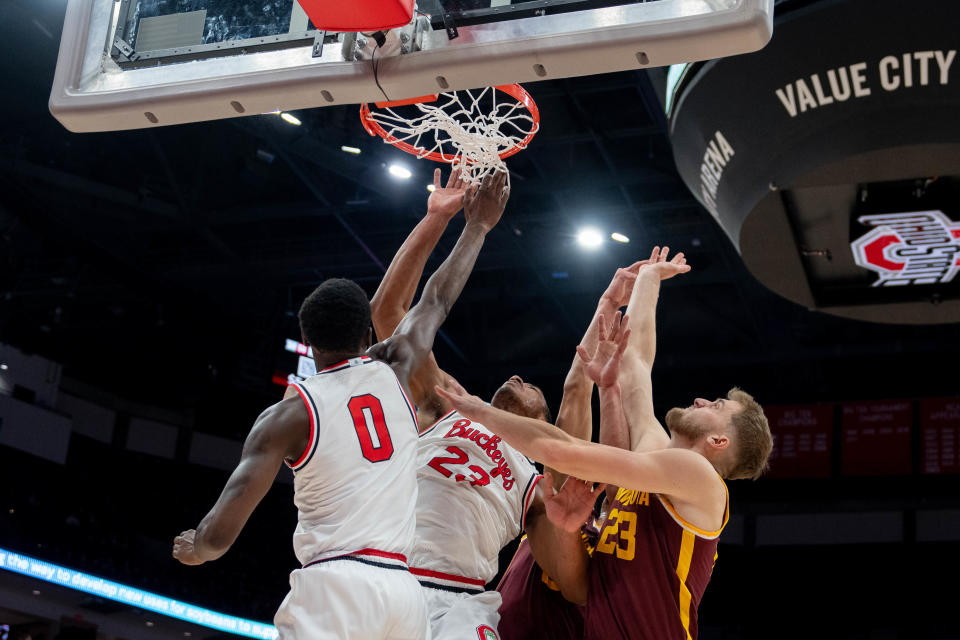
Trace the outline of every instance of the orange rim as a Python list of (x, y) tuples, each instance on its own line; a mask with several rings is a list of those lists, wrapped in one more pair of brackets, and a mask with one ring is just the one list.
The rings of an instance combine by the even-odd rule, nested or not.
[[(426, 152), (425, 148), (412, 145), (393, 136), (373, 119), (369, 103), (362, 103), (360, 109), (360, 115), (362, 124), (369, 135), (382, 137), (384, 141), (403, 151), (415, 155), (420, 158), (425, 158), (438, 162), (452, 163), (456, 156), (447, 156), (439, 152)], [(492, 88), (505, 93), (516, 99), (529, 113), (535, 125), (525, 138), (498, 155), (502, 159), (509, 157), (524, 149), (539, 130), (540, 114), (537, 106), (530, 94), (520, 84), (497, 85)], [(425, 97), (386, 103), (377, 103), (378, 106), (382, 104), (412, 104), (436, 100), (436, 96), (423, 96)]]

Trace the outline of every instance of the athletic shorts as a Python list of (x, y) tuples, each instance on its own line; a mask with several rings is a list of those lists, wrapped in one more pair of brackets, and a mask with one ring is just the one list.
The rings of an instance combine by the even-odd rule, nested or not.
[(502, 601), (499, 593), (495, 591), (488, 591), (473, 593), (455, 593), (428, 587), (424, 587), (432, 635), (433, 640), (499, 640), (497, 629), (500, 617), (498, 611)]
[(291, 589), (274, 617), (280, 640), (431, 640), (423, 589), (415, 578), (404, 568), (383, 568), (349, 559), (336, 559), (295, 570), (290, 575)]

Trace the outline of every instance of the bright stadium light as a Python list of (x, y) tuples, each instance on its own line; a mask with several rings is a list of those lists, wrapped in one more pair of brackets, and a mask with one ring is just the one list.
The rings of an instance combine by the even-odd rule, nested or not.
[(428, 191), (432, 193), (435, 192), (436, 188), (435, 185), (431, 184), (428, 184), (426, 188), (427, 188)]
[(617, 232), (613, 232), (610, 237), (615, 241), (622, 243), (629, 243), (631, 239), (625, 235)]
[(408, 179), (412, 176), (412, 172), (408, 169), (402, 166), (395, 164), (391, 164), (388, 169), (390, 174), (396, 177), (404, 179)]
[(300, 126), (301, 122), (297, 117), (291, 114), (283, 111), (280, 115), (281, 118), (288, 123), (293, 125)]
[(352, 154), (357, 155), (361, 153), (361, 149), (356, 147), (348, 146), (344, 145), (340, 147), (342, 151), (348, 153)]
[(589, 249), (594, 249), (603, 244), (603, 235), (597, 230), (593, 228), (584, 228), (579, 231), (577, 235), (577, 242), (583, 247)]

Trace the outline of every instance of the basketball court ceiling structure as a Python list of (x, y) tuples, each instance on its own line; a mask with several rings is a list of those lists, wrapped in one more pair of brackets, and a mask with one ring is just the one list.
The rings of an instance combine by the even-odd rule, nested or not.
[[(362, 131), (355, 104), (295, 111), (298, 127), (273, 114), (112, 133), (70, 133), (50, 115), (47, 105), (66, 5), (63, 0), (10, 0), (0, 32), (11, 55), (0, 61), (7, 98), (0, 107), (0, 339), (65, 363), (66, 374), (144, 401), (186, 408), (246, 392), (240, 402), (261, 407), (280, 393), (269, 381), (284, 338), (296, 337), (295, 311), (304, 295), (325, 277), (342, 276), (357, 280), (371, 295), (395, 251), (424, 212), (433, 165), (398, 152)], [(647, 254), (654, 243), (685, 251), (694, 272), (664, 285), (659, 312), (658, 403), (689, 403), (689, 392), (720, 394), (737, 382), (771, 403), (956, 392), (929, 364), (958, 354), (957, 324), (916, 327), (858, 322), (812, 312), (769, 291), (752, 277), (725, 233), (690, 193), (674, 167), (662, 102), (665, 70), (635, 70), (525, 84), (541, 110), (542, 128), (529, 148), (509, 160), (514, 190), (503, 221), (490, 235), (471, 278), (436, 347), (441, 363), (478, 392), (487, 393), (512, 372), (540, 380), (555, 404), (576, 343), (613, 270)], [(586, 251), (574, 242), (578, 229), (593, 225), (608, 238), (600, 250)], [(454, 221), (428, 265), (430, 272), (454, 244), (460, 222)], [(397, 162), (414, 172), (409, 180), (396, 180), (386, 169)], [(631, 238), (627, 245), (608, 240), (612, 231)], [(361, 149), (359, 156), (343, 152), (343, 145)]]

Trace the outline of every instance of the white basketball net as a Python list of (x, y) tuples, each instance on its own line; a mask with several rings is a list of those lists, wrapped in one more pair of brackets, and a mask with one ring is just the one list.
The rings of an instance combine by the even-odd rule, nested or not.
[(481, 89), (441, 93), (433, 103), (419, 103), (405, 107), (408, 111), (415, 108), (420, 115), (400, 115), (390, 107), (370, 111), (370, 116), (390, 135), (383, 140), (390, 145), (405, 142), (418, 148), (417, 156), (422, 158), (434, 151), (442, 156), (443, 161), (459, 166), (466, 182), (472, 185), (479, 185), (483, 178), (498, 170), (507, 171), (500, 155), (515, 147), (525, 148), (523, 141), (539, 127), (524, 106), (511, 96), (489, 87)]

